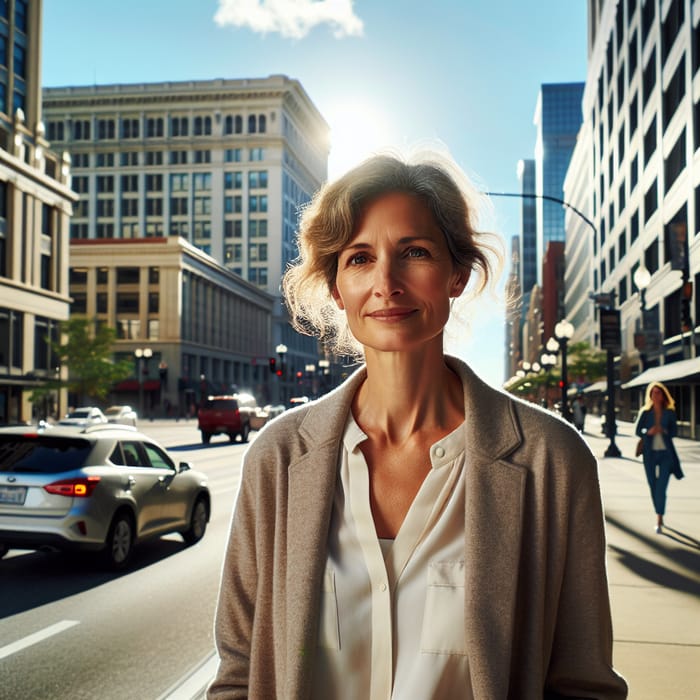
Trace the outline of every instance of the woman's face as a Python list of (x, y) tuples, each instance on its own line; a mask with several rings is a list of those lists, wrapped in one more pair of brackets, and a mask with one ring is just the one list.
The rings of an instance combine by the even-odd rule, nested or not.
[(427, 206), (418, 197), (398, 192), (383, 195), (367, 205), (357, 223), (354, 235), (338, 256), (338, 268), (333, 295), (340, 309), (345, 309), (349, 326), (355, 338), (365, 347), (388, 352), (409, 350), (440, 337), (449, 316), (450, 298), (462, 294), (469, 275), (456, 270), (444, 237)]
[(661, 405), (665, 404), (666, 397), (663, 391), (657, 385), (651, 388), (650, 397), (654, 404)]

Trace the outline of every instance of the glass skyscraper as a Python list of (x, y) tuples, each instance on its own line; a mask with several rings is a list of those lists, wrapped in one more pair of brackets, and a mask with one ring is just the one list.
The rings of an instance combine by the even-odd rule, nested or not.
[[(582, 121), (582, 101), (585, 82), (576, 83), (542, 84), (534, 117), (537, 134), (535, 153), (536, 182), (537, 194), (563, 199), (563, 184)], [(542, 260), (549, 241), (564, 241), (566, 236), (565, 229), (565, 211), (561, 204), (537, 198), (537, 241), (538, 259)], [(541, 281), (541, 269), (537, 270), (537, 277)]]

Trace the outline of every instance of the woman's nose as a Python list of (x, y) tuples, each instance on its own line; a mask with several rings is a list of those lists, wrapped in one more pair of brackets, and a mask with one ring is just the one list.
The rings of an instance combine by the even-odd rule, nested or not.
[(399, 273), (393, 260), (385, 259), (383, 260), (378, 260), (375, 266), (374, 295), (380, 297), (389, 297), (403, 293), (403, 287), (401, 282)]

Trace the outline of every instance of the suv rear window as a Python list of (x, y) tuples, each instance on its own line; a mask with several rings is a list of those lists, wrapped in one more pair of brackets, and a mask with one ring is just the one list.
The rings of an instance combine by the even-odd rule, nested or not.
[(91, 442), (80, 438), (40, 436), (8, 435), (0, 435), (0, 472), (39, 473), (51, 474), (78, 469), (84, 465), (92, 447)]
[(204, 406), (205, 409), (225, 410), (234, 410), (238, 409), (238, 405), (235, 399), (209, 399), (205, 401)]

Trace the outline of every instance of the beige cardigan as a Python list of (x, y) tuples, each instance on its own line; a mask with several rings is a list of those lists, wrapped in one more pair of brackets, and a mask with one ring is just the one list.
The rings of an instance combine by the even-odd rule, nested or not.
[[(554, 415), (487, 386), (463, 362), (447, 357), (448, 364), (461, 376), (464, 387), (466, 464), (465, 561), (465, 626), (473, 696), (478, 700), (572, 697), (583, 698), (626, 698), (626, 682), (612, 669), (612, 631), (606, 575), (603, 518), (595, 458), (576, 432)], [(224, 565), (215, 628), (220, 663), (217, 676), (208, 690), (208, 698), (309, 698), (316, 647), (320, 592), (342, 432), (351, 402), (366, 373), (361, 368), (334, 392), (300, 409), (287, 412), (264, 428), (247, 452)]]

